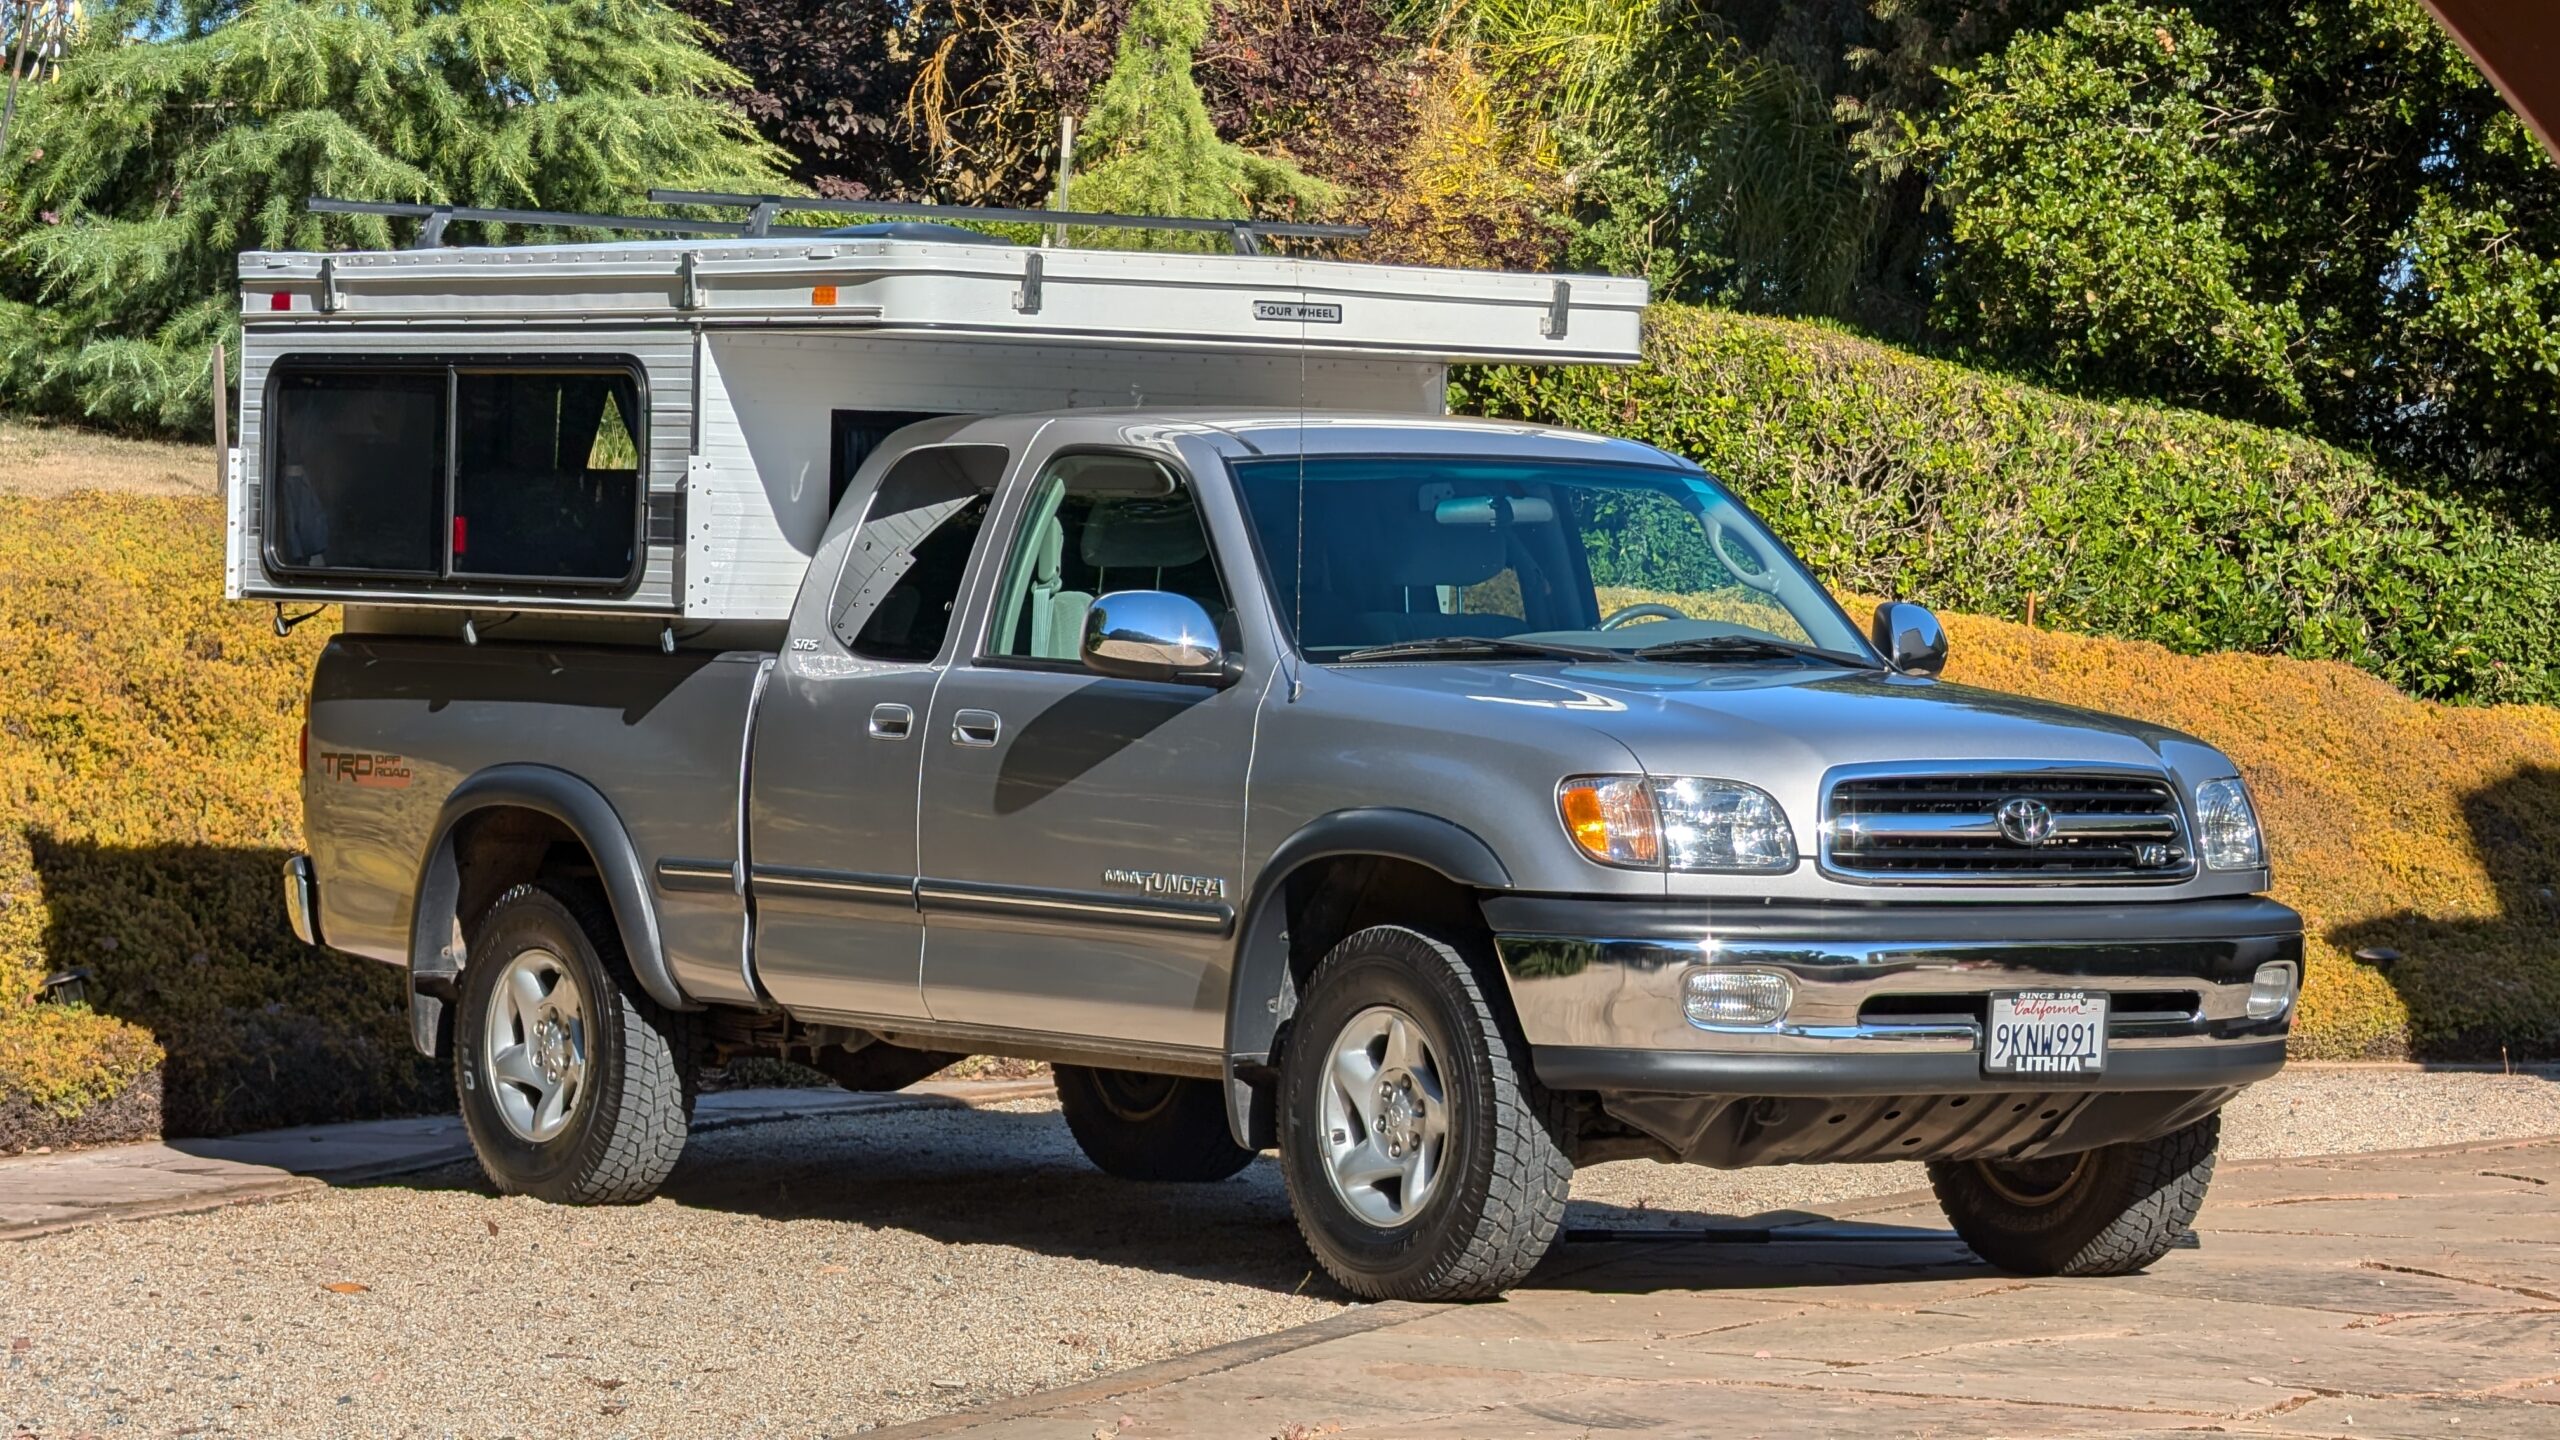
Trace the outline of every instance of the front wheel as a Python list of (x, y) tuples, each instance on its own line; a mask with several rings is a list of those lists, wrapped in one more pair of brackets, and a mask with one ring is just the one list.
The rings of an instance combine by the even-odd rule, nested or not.
[(453, 1041), (457, 1088), (468, 1135), (485, 1172), (501, 1192), (572, 1204), (634, 1203), (648, 1199), (673, 1169), (686, 1141), (693, 1096), (693, 1062), (687, 1018), (656, 1005), (630, 976), (610, 912), (591, 886), (549, 880), (515, 887), (493, 904), (470, 941)]
[(2034, 1276), (2103, 1276), (2136, 1273), (2158, 1260), (2181, 1241), (2200, 1208), (2218, 1155), (2219, 1114), (2169, 1134), (2074, 1154), (2024, 1161), (1948, 1161), (1929, 1164), (1932, 1186), (1957, 1233), (1983, 1259), (2004, 1270)]
[(1559, 1234), (1571, 1179), (1562, 1106), (1525, 1071), (1525, 1052), (1503, 1024), (1463, 955), (1446, 943), (1400, 927), (1375, 927), (1343, 940), (1318, 966), (1292, 1027), (1282, 1068), (1281, 1166), (1301, 1232), (1320, 1263), (1346, 1289), (1365, 1298), (1441, 1301), (1491, 1298), (1528, 1277)]

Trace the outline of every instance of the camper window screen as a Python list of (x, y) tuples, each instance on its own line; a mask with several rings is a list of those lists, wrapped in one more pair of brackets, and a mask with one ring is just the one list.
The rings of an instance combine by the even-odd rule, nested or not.
[(297, 372), (279, 377), (274, 394), (275, 469), (271, 543), (276, 561), (287, 569), (434, 576), (441, 570), (446, 374), (438, 371), (394, 373)]
[(451, 571), (458, 576), (617, 583), (631, 577), (637, 556), (640, 464), (637, 442), (638, 386), (629, 373), (464, 371), (456, 374), (451, 539)]
[(631, 370), (575, 367), (476, 368), (414, 360), (374, 368), (307, 362), (280, 368), (274, 383), (269, 541), (272, 560), (282, 570), (481, 589), (501, 582), (619, 587), (635, 577), (641, 558), (644, 424), (639, 379)]

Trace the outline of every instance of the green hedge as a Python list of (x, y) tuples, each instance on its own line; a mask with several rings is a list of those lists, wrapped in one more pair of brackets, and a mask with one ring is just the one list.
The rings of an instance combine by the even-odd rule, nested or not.
[(1645, 364), (1632, 370), (1475, 368), (1454, 377), (1453, 408), (1628, 436), (1692, 458), (1730, 483), (1837, 591), (1911, 598), (1940, 608), (2019, 618), (2033, 596), (2041, 624), (2157, 642), (2183, 652), (2242, 651), (2348, 661), (2421, 696), (2478, 701), (2560, 701), (2560, 546), (2475, 503), (2433, 494), (2342, 450), (2287, 433), (2171, 409), (2091, 402), (1885, 347), (1826, 327), (1663, 304), (1648, 314)]

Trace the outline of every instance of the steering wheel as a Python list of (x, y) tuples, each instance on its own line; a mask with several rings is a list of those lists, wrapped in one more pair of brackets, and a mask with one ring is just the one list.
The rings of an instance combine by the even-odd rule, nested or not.
[(1656, 619), (1677, 620), (1693, 618), (1670, 605), (1659, 603), (1638, 603), (1621, 608), (1604, 617), (1598, 628), (1604, 631), (1613, 630), (1638, 620)]
[(1761, 566), (1758, 573), (1745, 572), (1732, 563), (1732, 552), (1727, 549), (1728, 532), (1719, 520), (1710, 517), (1708, 525), (1711, 552), (1735, 580), (1748, 588), (1773, 595), (1781, 585), (1781, 577), (1766, 555), (1746, 538), (1734, 537), (1734, 548)]

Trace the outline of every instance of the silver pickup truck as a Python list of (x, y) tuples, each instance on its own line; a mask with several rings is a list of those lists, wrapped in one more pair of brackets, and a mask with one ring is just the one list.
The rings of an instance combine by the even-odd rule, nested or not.
[(2188, 736), (2128, 720), (1939, 682), (1945, 641), (1925, 609), (1886, 604), (1864, 634), (1771, 534), (1697, 466), (1635, 443), (1506, 423), (1268, 412), (1083, 411), (930, 420), (903, 428), (864, 464), (827, 528), (784, 631), (751, 642), (534, 616), (473, 631), (357, 608), (316, 669), (303, 780), (310, 853), (287, 868), (287, 903), (304, 938), (407, 969), (417, 1046), (452, 1063), (476, 1151), (499, 1188), (574, 1204), (643, 1200), (679, 1159), (699, 1066), (757, 1052), (803, 1060), (855, 1089), (898, 1088), (972, 1052), (1051, 1061), (1067, 1125), (1097, 1166), (1139, 1181), (1216, 1181), (1273, 1147), (1309, 1248), (1347, 1290), (1366, 1297), (1483, 1298), (1522, 1280), (1556, 1239), (1576, 1164), (1631, 1156), (1718, 1166), (1924, 1160), (1957, 1231), (1990, 1263), (2028, 1274), (2104, 1274), (2144, 1267), (2179, 1241), (2211, 1173), (2223, 1103), (2281, 1065), (2302, 959), (2299, 917), (2275, 902), (2250, 797), (2227, 757)]

